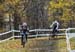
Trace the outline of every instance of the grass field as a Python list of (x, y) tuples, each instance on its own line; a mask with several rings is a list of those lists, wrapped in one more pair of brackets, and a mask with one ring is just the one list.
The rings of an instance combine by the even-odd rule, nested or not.
[(64, 39), (60, 38), (58, 38), (53, 40), (49, 40), (48, 37), (38, 37), (40, 38), (36, 38), (28, 39), (28, 43), (27, 41), (25, 48), (22, 47), (20, 43), (20, 39), (11, 40), (1, 43), (0, 44), (0, 52), (67, 52), (66, 45), (66, 39), (62, 38)]
[(71, 45), (71, 48), (72, 50), (75, 49), (75, 37), (73, 38), (71, 38), (70, 40), (71, 44), (70, 42)]

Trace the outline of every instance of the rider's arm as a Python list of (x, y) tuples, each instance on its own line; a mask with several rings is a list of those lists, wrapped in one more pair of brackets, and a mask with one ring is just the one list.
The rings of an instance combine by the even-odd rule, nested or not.
[(19, 25), (19, 30), (21, 35), (23, 32), (22, 25)]
[(27, 26), (27, 30), (29, 33), (29, 28)]
[(57, 25), (56, 29), (58, 30), (59, 26), (59, 23), (57, 23)]
[(50, 28), (52, 28), (55, 22), (53, 22), (50, 26)]

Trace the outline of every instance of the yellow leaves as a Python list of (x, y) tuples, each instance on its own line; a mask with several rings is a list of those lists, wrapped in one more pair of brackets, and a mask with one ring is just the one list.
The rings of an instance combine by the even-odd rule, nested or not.
[(59, 2), (58, 7), (63, 7), (65, 5), (61, 2)]
[(62, 8), (64, 6), (63, 2), (56, 3), (52, 1), (51, 0), (50, 4), (52, 8)]
[(13, 0), (11, 1), (13, 5), (14, 3), (14, 5), (18, 3), (20, 1), (18, 0)]
[(68, 21), (73, 19), (72, 16), (71, 16), (64, 14), (61, 18), (61, 20)]
[(69, 3), (65, 3), (65, 6), (70, 6), (72, 4)]
[(7, 0), (4, 2), (11, 4), (11, 5), (15, 5), (21, 0)]
[(16, 2), (14, 3), (17, 3), (21, 0), (12, 0)]
[(8, 5), (6, 4), (11, 5), (13, 6), (17, 4), (20, 0), (5, 0), (5, 2), (1, 4), (0, 5), (0, 10), (5, 10), (5, 6), (3, 5)]
[(0, 10), (3, 10), (4, 8), (5, 7), (1, 4), (0, 6)]
[(65, 20), (63, 21), (68, 20), (67, 18), (69, 17), (62, 17), (61, 20)]
[[(67, 26), (70, 21), (71, 20), (75, 20), (75, 14), (74, 10), (71, 10), (75, 8), (73, 8), (75, 6), (75, 2), (72, 0), (63, 0), (65, 1), (61, 0), (56, 0), (58, 1), (53, 0), (51, 1), (50, 1), (49, 5), (49, 9), (48, 13), (50, 14), (48, 20), (51, 21), (53, 21), (51, 20), (56, 18), (53, 17), (59, 17), (57, 19), (60, 19), (60, 21), (64, 21), (64, 24), (63, 22), (62, 26), (67, 27)], [(62, 12), (59, 12), (59, 10), (61, 10), (62, 8)], [(59, 14), (62, 13), (62, 15)], [(53, 15), (54, 14), (56, 15)], [(51, 15), (53, 16), (50, 16)], [(71, 7), (72, 7), (72, 8), (71, 8)]]
[(50, 4), (52, 8), (63, 8), (65, 6), (69, 6), (73, 4), (74, 2), (75, 4), (75, 2), (72, 1), (68, 1), (58, 0), (58, 2), (52, 1), (50, 1), (49, 5)]

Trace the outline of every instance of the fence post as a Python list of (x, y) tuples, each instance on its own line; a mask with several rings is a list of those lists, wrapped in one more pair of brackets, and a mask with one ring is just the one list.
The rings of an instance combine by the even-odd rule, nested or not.
[(38, 36), (38, 32), (37, 30), (36, 39)]
[(14, 30), (12, 30), (13, 39), (14, 41)]
[(68, 34), (66, 33), (68, 33), (70, 29), (68, 29), (70, 28), (66, 29), (65, 34), (66, 34), (66, 38), (67, 48), (68, 51), (71, 51), (70, 42), (68, 36)]

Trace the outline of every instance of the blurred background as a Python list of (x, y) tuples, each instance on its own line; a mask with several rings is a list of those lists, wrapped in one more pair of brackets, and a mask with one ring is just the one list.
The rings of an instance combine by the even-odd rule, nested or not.
[(27, 22), (30, 29), (38, 29), (38, 28), (42, 29), (49, 28), (49, 27), (54, 20), (58, 20), (60, 24), (60, 28), (64, 28), (73, 27), (75, 26), (75, 0), (0, 0), (0, 32), (3, 32), (8, 31), (14, 29), (18, 30), (19, 28), (19, 24), (22, 22)]

